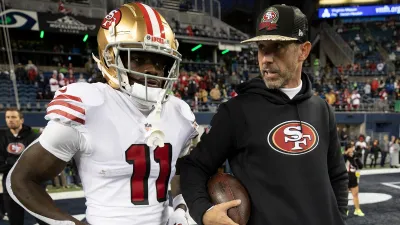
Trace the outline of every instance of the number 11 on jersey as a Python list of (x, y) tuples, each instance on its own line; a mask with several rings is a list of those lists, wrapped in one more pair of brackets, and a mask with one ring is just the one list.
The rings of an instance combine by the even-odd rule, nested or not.
[[(126, 150), (125, 155), (127, 163), (133, 165), (133, 173), (131, 177), (131, 202), (136, 205), (149, 205), (148, 194), (148, 180), (151, 168), (150, 150), (148, 146), (144, 144), (133, 144)], [(162, 202), (166, 201), (169, 181), (171, 170), (172, 152), (172, 148), (171, 144), (167, 143), (162, 147), (157, 147), (154, 151), (154, 161), (158, 163), (160, 167), (159, 175), (156, 181), (156, 186), (157, 198), (158, 202)]]

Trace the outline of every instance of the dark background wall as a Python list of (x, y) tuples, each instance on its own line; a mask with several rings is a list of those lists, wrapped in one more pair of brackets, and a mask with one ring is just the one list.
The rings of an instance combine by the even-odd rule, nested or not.
[[(376, 132), (389, 132), (390, 134), (400, 136), (400, 114), (390, 113), (335, 113), (337, 124), (355, 125), (359, 125), (365, 122), (367, 130), (372, 130)], [(25, 124), (34, 127), (42, 127), (46, 126), (47, 121), (44, 119), (45, 113), (25, 113), (24, 116), (25, 120)], [(203, 125), (208, 125), (213, 117), (214, 113), (195, 113), (196, 119), (198, 124)], [(4, 113), (0, 113), (0, 126), (5, 127)]]

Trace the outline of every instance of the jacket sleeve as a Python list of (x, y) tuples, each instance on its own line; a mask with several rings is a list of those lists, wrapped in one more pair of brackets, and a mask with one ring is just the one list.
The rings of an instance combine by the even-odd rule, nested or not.
[(31, 131), (31, 135), (29, 135), (28, 144), (28, 145), (32, 145), (30, 144), (35, 141), (40, 135), (39, 134), (34, 132), (35, 131)]
[(12, 167), (12, 165), (7, 164), (7, 160), (8, 154), (6, 149), (7, 149), (6, 139), (5, 136), (5, 132), (1, 132), (0, 145), (0, 173), (8, 173), (8, 172)]
[(3, 153), (0, 156), (0, 173), (1, 173), (5, 174), (9, 172), (13, 165), (8, 164), (7, 161), (7, 156), (4, 156)]
[(335, 117), (333, 111), (330, 106), (328, 106), (329, 110), (329, 132), (330, 138), (327, 163), (328, 161), (328, 169), (331, 185), (334, 192), (339, 210), (343, 217), (346, 217), (348, 209), (348, 174), (346, 170), (345, 163), (341, 151), (337, 133)]
[(210, 176), (214, 175), (218, 169), (233, 151), (235, 145), (233, 136), (234, 136), (232, 121), (228, 109), (225, 104), (221, 104), (217, 112), (214, 116), (211, 122), (211, 127), (208, 133), (204, 133), (201, 137), (201, 140), (189, 155), (185, 156), (181, 166), (181, 187), (183, 196), (188, 206), (190, 214), (195, 221), (200, 225), (204, 225), (202, 219), (205, 212), (214, 205), (210, 201), (207, 189), (207, 182)]

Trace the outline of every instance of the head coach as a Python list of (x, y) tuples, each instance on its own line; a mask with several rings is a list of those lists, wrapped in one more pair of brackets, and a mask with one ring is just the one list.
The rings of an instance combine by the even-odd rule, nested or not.
[(258, 47), (258, 59), (261, 75), (237, 87), (238, 96), (221, 105), (211, 122), (211, 129), (201, 139), (190, 155), (185, 158), (181, 167), (181, 186), (183, 195), (188, 205), (190, 214), (198, 224), (211, 225), (236, 225), (226, 214), (227, 209), (238, 205), (241, 201), (234, 201), (217, 205), (212, 204), (207, 193), (207, 181), (227, 159), (236, 178), (240, 180), (248, 191), (251, 203), (251, 213), (248, 225), (343, 225), (348, 203), (348, 177), (338, 139), (334, 112), (325, 100), (313, 95), (309, 77), (302, 72), (302, 66), (311, 51), (311, 44), (308, 40), (308, 24), (306, 16), (296, 7), (281, 5), (276, 5), (266, 8), (259, 17), (255, 37), (243, 42), (255, 42)]

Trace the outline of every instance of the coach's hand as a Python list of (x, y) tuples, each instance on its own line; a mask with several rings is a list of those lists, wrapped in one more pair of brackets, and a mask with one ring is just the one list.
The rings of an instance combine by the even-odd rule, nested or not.
[(203, 224), (206, 225), (238, 225), (238, 224), (228, 217), (227, 212), (230, 208), (238, 206), (241, 204), (241, 200), (235, 200), (227, 202), (216, 205), (206, 212), (203, 216)]

